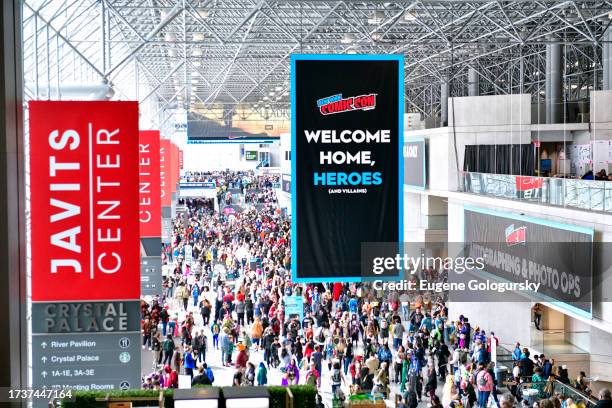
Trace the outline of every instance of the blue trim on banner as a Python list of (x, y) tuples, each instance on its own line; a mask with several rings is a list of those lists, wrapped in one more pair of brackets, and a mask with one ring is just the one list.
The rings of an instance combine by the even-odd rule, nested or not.
[[(462, 213), (463, 218), (461, 224), (463, 241), (465, 244), (465, 212), (466, 210), (478, 213), (500, 217), (518, 221), (522, 221), (550, 227), (589, 235), (593, 239), (594, 232), (591, 228), (566, 224), (528, 216), (501, 211), (481, 208), (468, 205), (464, 205)], [(592, 296), (591, 299), (591, 311), (587, 312), (572, 305), (555, 299), (547, 295), (538, 293), (537, 296), (541, 298), (543, 302), (551, 303), (559, 307), (567, 310), (578, 315), (589, 319), (593, 319), (592, 311), (593, 307)], [(504, 282), (511, 282), (504, 278), (486, 271), (482, 271), (497, 278)], [(593, 282), (591, 282), (591, 292), (593, 289)], [(592, 272), (592, 263), (591, 270)]]
[(270, 144), (276, 141), (280, 140), (280, 138), (273, 139), (221, 139), (199, 140), (201, 139), (196, 140), (192, 140), (188, 139), (187, 144)]
[(528, 216), (495, 210), (474, 207), (467, 205), (463, 209), (475, 212), (501, 217), (547, 226), (554, 228), (558, 228), (571, 231), (590, 235), (592, 239), (594, 234), (594, 230), (590, 228), (556, 222)]
[[(295, 62), (299, 60), (329, 60), (352, 61), (398, 61), (398, 66), (398, 156), (399, 160), (398, 165), (399, 176), (398, 181), (398, 243), (402, 247), (404, 236), (403, 179), (404, 109), (404, 55), (374, 54), (353, 54), (349, 55), (329, 54), (292, 54), (290, 58), (290, 87), (291, 93), (290, 97), (291, 131), (291, 168), (292, 178), (296, 175), (296, 138), (295, 104), (296, 100), (295, 89)], [(292, 222), (291, 233), (291, 270), (292, 282), (297, 283), (328, 282), (363, 282), (364, 277), (323, 277), (297, 278), (297, 219), (298, 215), (296, 210), (297, 196), (296, 183), (292, 179), (291, 188)], [(397, 276), (369, 277), (364, 281), (380, 280), (384, 281), (397, 279), (401, 277), (401, 271)]]

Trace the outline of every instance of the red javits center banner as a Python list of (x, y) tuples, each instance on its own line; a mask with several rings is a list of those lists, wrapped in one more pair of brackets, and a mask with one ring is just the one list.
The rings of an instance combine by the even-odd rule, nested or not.
[(172, 193), (176, 194), (177, 192), (180, 172), (179, 163), (179, 150), (176, 144), (172, 143), (171, 162), (171, 167), (172, 171), (171, 172), (172, 176), (171, 181), (172, 185), (171, 186)]
[(138, 104), (134, 102), (118, 102), (34, 101), (29, 104), (32, 279), (32, 381), (34, 387), (67, 388), (82, 390), (140, 388), (140, 331), (139, 184)]
[(139, 299), (139, 256), (138, 193), (139, 189), (138, 142), (138, 103), (124, 102), (30, 102), (30, 140), (32, 243), (32, 297), (34, 301), (86, 299), (90, 300)]
[(161, 189), (162, 207), (170, 207), (171, 205), (171, 143), (169, 139), (161, 139), (160, 144), (160, 177)]
[(161, 198), (160, 175), (160, 132), (156, 130), (139, 131), (139, 166), (140, 186), (139, 190), (140, 196), (139, 202), (140, 208), (140, 233), (141, 237), (155, 237), (159, 238), (161, 233)]

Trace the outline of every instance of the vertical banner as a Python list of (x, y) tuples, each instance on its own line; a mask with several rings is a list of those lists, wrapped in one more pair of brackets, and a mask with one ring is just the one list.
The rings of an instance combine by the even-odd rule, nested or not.
[(161, 191), (162, 207), (169, 207), (171, 202), (171, 194), (170, 167), (170, 153), (171, 149), (170, 140), (166, 139), (160, 139), (160, 181)]
[(161, 230), (161, 207), (162, 193), (160, 185), (160, 132), (156, 130), (139, 131), (139, 176), (140, 186), (139, 191), (140, 197), (139, 201), (140, 211), (140, 233), (141, 237), (155, 237), (159, 238)]
[(161, 198), (160, 175), (160, 132), (156, 130), (140, 130), (139, 135), (139, 203), (140, 211), (139, 215), (141, 244), (141, 296), (162, 294), (161, 249)]
[(184, 169), (184, 161), (183, 150), (181, 149), (180, 148), (178, 152), (179, 162), (179, 169), (182, 170)]
[(401, 242), (403, 238), (403, 178), (402, 157), (403, 135), (403, 57), (399, 55), (291, 55), (292, 178), (292, 277), (296, 282), (359, 281), (364, 277), (361, 271), (361, 245), (372, 242)]
[(79, 102), (33, 101), (29, 105), (30, 169), (32, 272), (32, 363), (33, 387), (62, 387), (86, 390), (140, 388), (140, 342), (139, 213), (138, 103), (134, 102)]
[(406, 140), (403, 147), (404, 169), (404, 185), (421, 190), (425, 189), (426, 185), (426, 144), (424, 139), (420, 138), (411, 138), (410, 140)]
[(171, 143), (169, 139), (160, 139), (160, 181), (161, 191), (162, 219), (161, 236), (162, 242), (167, 244), (170, 243), (172, 234), (171, 207), (172, 200), (171, 193)]
[(178, 190), (179, 169), (178, 160), (178, 149), (175, 143), (171, 142), (170, 161), (171, 200), (171, 218), (176, 217), (176, 202), (178, 198), (177, 190)]

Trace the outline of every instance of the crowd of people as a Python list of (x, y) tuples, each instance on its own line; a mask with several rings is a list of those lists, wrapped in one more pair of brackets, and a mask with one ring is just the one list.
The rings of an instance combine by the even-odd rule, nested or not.
[[(430, 293), (382, 293), (360, 283), (296, 284), (291, 282), (291, 221), (282, 217), (274, 192), (265, 182), (254, 180), (258, 190), (245, 189), (245, 198), (260, 205), (235, 214), (216, 212), (208, 206), (187, 204), (186, 212), (176, 217), (163, 294), (149, 302), (142, 301), (143, 347), (152, 350), (153, 370), (143, 381), (144, 388), (172, 388), (178, 386), (179, 374), (188, 375), (193, 384), (214, 384), (220, 370), (232, 370), (232, 385), (279, 385), (310, 384), (331, 398), (341, 401), (351, 394), (369, 393), (376, 398), (391, 398), (391, 393), (398, 394), (401, 406), (414, 408), (424, 400), (432, 407), (456, 408), (460, 407), (517, 406), (525, 401), (521, 392), (527, 383), (536, 388), (542, 408), (550, 408), (545, 401), (550, 401), (557, 408), (554, 391), (547, 388), (547, 381), (553, 378), (566, 379), (567, 371), (542, 355), (531, 357), (528, 349), (517, 345), (512, 357), (514, 364), (508, 386), (511, 392), (498, 396), (503, 380), (491, 359), (492, 349), (500, 342), (493, 332), (487, 333), (464, 316), (451, 321), (444, 298)], [(285, 308), (289, 296), (302, 297), (303, 313), (287, 314)], [(427, 270), (414, 275), (432, 280), (445, 280), (445, 271)], [(240, 174), (216, 173), (222, 180), (240, 180)], [(561, 408), (575, 408), (565, 400)], [(221, 362), (214, 367), (211, 361)]]

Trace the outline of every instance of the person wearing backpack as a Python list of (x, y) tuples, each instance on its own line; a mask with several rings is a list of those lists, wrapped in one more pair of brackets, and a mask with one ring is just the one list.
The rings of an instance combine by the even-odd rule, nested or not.
[(175, 348), (175, 346), (173, 338), (171, 334), (168, 334), (162, 345), (164, 356), (162, 364), (164, 365), (171, 364), (172, 358)]
[(216, 320), (215, 320), (212, 325), (211, 327), (211, 331), (213, 339), (213, 348), (217, 349), (218, 351), (219, 347), (219, 342), (220, 326)]
[(197, 283), (193, 285), (192, 293), (193, 299), (193, 306), (196, 307), (198, 306), (198, 299), (200, 295), (200, 290), (197, 284)]
[(167, 305), (163, 307), (160, 313), (160, 319), (162, 323), (162, 335), (165, 337), (167, 333), (167, 327), (169, 320), (170, 316), (168, 310), (168, 305)]
[(202, 367), (203, 367), (206, 374), (209, 380), (211, 385), (214, 383), (214, 375), (212, 369), (209, 367), (208, 367), (207, 363), (204, 363)]
[(382, 341), (389, 338), (389, 327), (387, 319), (383, 317), (381, 317), (379, 322), (380, 332), (380, 337)]
[(336, 397), (338, 396), (338, 392), (341, 386), (345, 381), (344, 377), (340, 368), (340, 364), (337, 360), (333, 364), (331, 375), (331, 381), (332, 395)]
[(478, 392), (478, 406), (481, 408), (486, 408), (489, 397), (493, 389), (493, 379), (490, 373), (485, 369), (485, 365), (481, 363), (482, 364), (478, 364), (478, 372), (476, 377), (476, 381)]
[(190, 379), (193, 379), (193, 371), (195, 367), (196, 362), (193, 356), (191, 347), (187, 346), (183, 358), (183, 364), (185, 372), (185, 374), (190, 376)]
[(314, 361), (310, 362), (310, 367), (305, 376), (305, 383), (306, 385), (310, 385), (316, 387), (318, 387), (319, 379), (319, 374), (317, 370), (316, 365)]
[(263, 386), (267, 385), (267, 369), (263, 361), (259, 363), (259, 366), (257, 374), (257, 385), (259, 386)]

